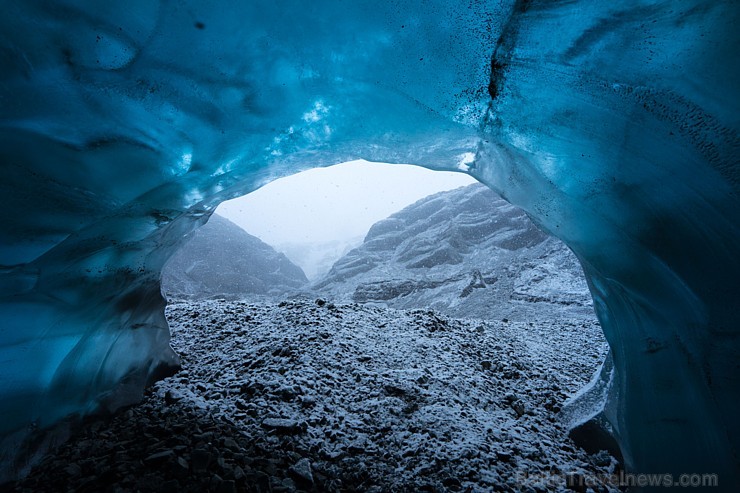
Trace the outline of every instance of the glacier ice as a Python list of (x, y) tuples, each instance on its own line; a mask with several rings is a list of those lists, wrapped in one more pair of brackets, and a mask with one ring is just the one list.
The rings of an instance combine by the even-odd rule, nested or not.
[(250, 192), (278, 176), (358, 158), (466, 171), (526, 210), (542, 227), (564, 240), (581, 259), (613, 357), (608, 384), (598, 384), (600, 415), (622, 449), (629, 469), (645, 472), (717, 472), (724, 488), (739, 477), (740, 422), (734, 417), (740, 404), (739, 340), (735, 309), (739, 293), (738, 109), (740, 4), (732, 0), (510, 0), (355, 2), (134, 1), (122, 3), (69, 0), (34, 2), (11, 0), (0, 15), (0, 132), (2, 159), (0, 386), (2, 477), (15, 475), (80, 416), (135, 402), (145, 385), (178, 365), (170, 348), (159, 284), (160, 269), (188, 232), (205, 222), (219, 202)]

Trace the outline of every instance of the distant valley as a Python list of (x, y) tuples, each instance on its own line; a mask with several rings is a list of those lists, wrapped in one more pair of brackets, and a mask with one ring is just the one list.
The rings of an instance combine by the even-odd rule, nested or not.
[(218, 298), (235, 299), (261, 297), (282, 297), (305, 286), (309, 282), (301, 268), (292, 263), (287, 257), (225, 218), (214, 213), (205, 225), (192, 233), (192, 237), (168, 262), (163, 270), (162, 279), (162, 291), (171, 299), (195, 299)]
[(322, 297), (338, 302), (355, 302), (401, 309), (430, 308), (454, 317), (487, 319), (569, 317), (594, 318), (591, 298), (579, 263), (571, 251), (560, 241), (540, 231), (521, 210), (509, 204), (483, 185), (476, 184), (429, 196), (373, 225), (362, 243), (352, 250), (346, 242), (329, 242), (311, 247), (292, 245), (294, 258), (334, 259), (345, 250), (351, 249), (333, 265), (326, 275), (311, 283), (302, 270), (281, 253), (222, 217), (214, 215), (208, 223), (193, 234), (193, 239), (170, 260), (163, 273), (163, 288), (168, 297), (176, 299), (225, 298), (230, 299), (310, 297)]

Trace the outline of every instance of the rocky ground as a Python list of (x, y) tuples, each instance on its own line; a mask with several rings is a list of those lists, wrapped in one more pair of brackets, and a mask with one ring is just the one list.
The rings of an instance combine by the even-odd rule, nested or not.
[[(613, 474), (619, 465), (605, 452), (590, 456), (569, 440), (556, 415), (565, 400), (586, 383), (606, 353), (599, 326), (592, 322), (553, 320), (509, 321), (454, 320), (426, 310), (400, 311), (354, 304), (337, 305), (321, 300), (292, 300), (279, 303), (259, 303), (215, 301), (173, 303), (168, 309), (175, 349), (182, 355), (183, 370), (150, 388), (143, 403), (118, 414), (112, 420), (87, 423), (82, 432), (37, 466), (26, 480), (7, 487), (8, 491), (151, 492), (192, 492), (385, 491), (567, 491), (566, 480)], [(597, 485), (595, 491), (611, 491), (607, 486)]]

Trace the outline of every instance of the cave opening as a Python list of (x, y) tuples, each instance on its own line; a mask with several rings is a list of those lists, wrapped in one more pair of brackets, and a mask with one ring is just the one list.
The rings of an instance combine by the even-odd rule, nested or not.
[[(569, 424), (559, 411), (586, 384), (607, 353), (579, 262), (563, 243), (541, 232), (525, 214), (467, 176), (411, 166), (355, 162), (293, 175), (276, 181), (240, 199), (223, 203), (163, 269), (163, 291), (170, 302), (167, 311), (175, 348), (183, 360), (185, 374), (163, 381), (150, 401), (202, 408), (226, 418), (264, 448), (261, 457), (280, 458), (282, 479), (272, 475), (273, 488), (307, 486), (282, 450), (299, 450), (319, 489), (435, 487), (490, 488), (507, 478), (519, 478), (521, 486), (566, 485), (570, 473), (588, 475), (603, 485), (623, 467), (602, 447), (585, 452), (567, 438)], [(298, 239), (331, 258), (327, 267), (299, 251)], [(282, 253), (242, 237), (244, 231), (255, 233)], [(247, 272), (235, 256), (265, 270)], [(249, 286), (234, 280), (240, 274), (254, 279)], [(561, 472), (546, 469), (551, 462), (560, 463)], [(300, 275), (301, 268), (315, 272), (309, 279)], [(503, 457), (511, 458), (497, 467), (489, 466)], [(575, 456), (589, 466), (579, 470)], [(337, 250), (336, 242), (354, 242)], [(538, 458), (524, 456), (536, 449)]]
[[(64, 473), (71, 483), (97, 487), (116, 480), (121, 486), (156, 490), (217, 488), (328, 491), (381, 488), (447, 489), (490, 488), (513, 480), (521, 487), (564, 487), (583, 477), (606, 488), (623, 466), (618, 451), (584, 450), (567, 438), (570, 424), (561, 414), (562, 406), (587, 384), (608, 351), (578, 262), (566, 245), (539, 230), (524, 213), (467, 175), (412, 166), (354, 162), (281, 178), (243, 197), (265, 194), (256, 201), (223, 203), (203, 226), (191, 233), (163, 269), (162, 290), (168, 301), (166, 312), (181, 370), (145, 391), (144, 401), (104, 422), (93, 420), (31, 473), (25, 488)], [(354, 241), (341, 255), (331, 250), (332, 268), (314, 267), (314, 278), (296, 283), (245, 271), (256, 264), (273, 273), (303, 272), (271, 247), (228, 220), (249, 224), (247, 216), (286, 207), (298, 225), (335, 207), (364, 222), (360, 240), (340, 227), (321, 232), (315, 239)], [(120, 472), (102, 474), (107, 461), (81, 461), (93, 441), (96, 456), (114, 455)], [(270, 234), (270, 225), (289, 222), (278, 213), (251, 224)], [(339, 197), (323, 193), (317, 182), (351, 190)], [(319, 202), (324, 209), (286, 199), (297, 194)], [(136, 436), (141, 443), (125, 452), (112, 453)], [(378, 183), (391, 181), (389, 190), (377, 190)], [(363, 218), (357, 209), (375, 208)], [(361, 176), (356, 184), (347, 180), (352, 174)], [(363, 166), (378, 176), (362, 175)], [(358, 262), (369, 269), (351, 269)], [(303, 217), (294, 208), (306, 208)]]
[(612, 354), (580, 403), (620, 444), (628, 471), (649, 474), (664, 486), (696, 470), (720, 475), (722, 491), (738, 490), (740, 446), (737, 300), (739, 287), (738, 98), (740, 75), (736, 64), (740, 3), (730, 0), (687, 0), (679, 6), (661, 0), (552, 2), (547, 0), (388, 2), (358, 0), (350, 4), (316, 0), (308, 9), (300, 2), (142, 2), (116, 5), (82, 0), (50, 3), (11, 1), (0, 17), (2, 198), (0, 377), (3, 419), (0, 423), (0, 479), (14, 477), (50, 443), (69, 422), (140, 400), (143, 389), (178, 363), (170, 345), (159, 283), (161, 267), (185, 234), (204, 222), (220, 201), (248, 192), (279, 176), (360, 156), (376, 161), (422, 163), (436, 169), (457, 169), (463, 155), (469, 173), (524, 209), (542, 228), (564, 240), (581, 262)]

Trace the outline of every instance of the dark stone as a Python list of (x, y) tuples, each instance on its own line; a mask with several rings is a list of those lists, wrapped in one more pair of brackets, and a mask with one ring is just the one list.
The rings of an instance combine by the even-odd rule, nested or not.
[(219, 475), (215, 474), (211, 477), (209, 484), (209, 489), (212, 491), (219, 491), (220, 487), (220, 486), (223, 482), (223, 480)]
[(518, 417), (522, 417), (526, 412), (526, 410), (524, 404), (519, 400), (515, 401), (511, 404), (512, 409), (516, 412), (516, 413)]
[(263, 427), (274, 430), (278, 432), (285, 433), (291, 433), (300, 432), (303, 428), (301, 423), (295, 420), (288, 419), (282, 418), (268, 418), (262, 421), (262, 425)]
[(165, 450), (150, 455), (143, 459), (144, 464), (149, 465), (155, 465), (164, 463), (174, 458), (176, 456), (172, 450)]
[(299, 484), (308, 485), (313, 485), (314, 481), (311, 464), (308, 458), (302, 458), (294, 465), (289, 469), (291, 475)]
[(580, 493), (586, 493), (587, 490), (585, 478), (582, 474), (575, 472), (571, 472), (566, 474), (566, 487), (571, 490)]
[(175, 475), (179, 477), (184, 477), (188, 474), (189, 470), (189, 465), (187, 461), (182, 457), (178, 457), (173, 463), (172, 470)]
[(82, 471), (79, 465), (75, 463), (71, 463), (65, 468), (65, 472), (71, 476), (75, 477), (80, 475)]
[(285, 402), (289, 402), (293, 400), (297, 397), (297, 392), (293, 389), (289, 387), (283, 387), (278, 389), (276, 393), (281, 400)]
[(194, 450), (191, 454), (191, 464), (194, 471), (202, 471), (206, 470), (211, 460), (211, 454), (206, 450), (200, 448)]
[(243, 469), (239, 466), (238, 465), (234, 467), (233, 472), (233, 479), (236, 481), (240, 481), (245, 478), (245, 474)]
[(177, 480), (173, 479), (163, 483), (160, 491), (163, 493), (178, 493), (182, 490), (180, 484)]
[(270, 476), (264, 472), (258, 471), (254, 473), (252, 484), (264, 491), (269, 491), (270, 486), (271, 482)]
[(442, 483), (445, 487), (455, 490), (459, 490), (462, 486), (460, 480), (454, 477), (448, 477), (443, 480)]
[(610, 425), (604, 416), (600, 414), (576, 426), (569, 431), (569, 437), (579, 446), (589, 453), (594, 454), (604, 450), (623, 464), (623, 457), (620, 446), (615, 439)]
[(182, 397), (178, 394), (170, 390), (168, 390), (165, 394), (164, 399), (166, 404), (170, 405), (175, 403), (179, 401)]
[(223, 444), (225, 448), (236, 451), (240, 448), (236, 441), (229, 437), (228, 437), (224, 439)]
[(384, 389), (387, 395), (395, 397), (401, 397), (407, 394), (406, 390), (400, 387), (390, 384), (388, 384), (384, 386)]
[(497, 450), (496, 455), (499, 461), (507, 463), (511, 461), (513, 455), (511, 452), (505, 451), (498, 451)]
[(231, 480), (226, 480), (221, 482), (216, 490), (216, 493), (236, 493), (236, 485), (235, 481)]

